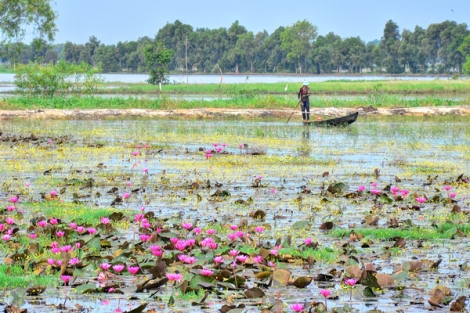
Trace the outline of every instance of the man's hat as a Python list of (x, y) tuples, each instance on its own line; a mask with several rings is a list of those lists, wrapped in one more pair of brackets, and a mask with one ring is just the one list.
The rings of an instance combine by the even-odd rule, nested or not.
[(305, 82), (304, 80), (303, 85), (308, 86), (309, 84), (306, 80)]

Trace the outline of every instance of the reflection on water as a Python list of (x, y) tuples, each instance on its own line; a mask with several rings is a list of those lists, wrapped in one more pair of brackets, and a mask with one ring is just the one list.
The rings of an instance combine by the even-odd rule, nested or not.
[(299, 147), (299, 156), (302, 157), (307, 157), (307, 158), (311, 156), (311, 152), (310, 137), (310, 126), (305, 124), (303, 132), (302, 130), (302, 132), (301, 139)]

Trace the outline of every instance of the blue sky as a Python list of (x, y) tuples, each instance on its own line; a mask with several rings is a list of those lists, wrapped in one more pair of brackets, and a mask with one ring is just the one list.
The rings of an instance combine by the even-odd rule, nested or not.
[[(114, 44), (119, 41), (134, 40), (143, 36), (153, 37), (167, 22), (173, 22), (177, 19), (194, 27), (204, 27), (211, 28), (228, 27), (237, 19), (246, 29), (256, 32), (266, 30), (271, 34), (278, 26), (290, 26), (298, 20), (306, 19), (318, 27), (320, 35), (332, 31), (342, 37), (359, 36), (367, 42), (381, 37), (385, 23), (392, 18), (399, 26), (401, 31), (404, 28), (413, 29), (417, 24), (425, 28), (431, 23), (437, 23), (447, 20), (470, 24), (470, 0), (307, 0), (303, 1), (265, 0), (177, 0), (55, 0), (54, 8), (59, 14), (57, 22), (59, 30), (56, 36), (56, 43), (72, 42), (81, 43), (87, 42), (89, 37), (93, 35), (105, 44)], [(27, 42), (34, 34), (28, 33)]]

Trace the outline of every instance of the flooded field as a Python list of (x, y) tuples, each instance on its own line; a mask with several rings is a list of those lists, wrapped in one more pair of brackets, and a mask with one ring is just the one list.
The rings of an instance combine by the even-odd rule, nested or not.
[(470, 282), (469, 251), (469, 179), (470, 141), (469, 118), (446, 116), (433, 118), (399, 117), (362, 119), (347, 128), (316, 128), (283, 121), (172, 121), (166, 120), (86, 121), (2, 121), (0, 128), (0, 283), (4, 307), (12, 305), (38, 312), (329, 312), (416, 312), (460, 310), (467, 308), (466, 299)]

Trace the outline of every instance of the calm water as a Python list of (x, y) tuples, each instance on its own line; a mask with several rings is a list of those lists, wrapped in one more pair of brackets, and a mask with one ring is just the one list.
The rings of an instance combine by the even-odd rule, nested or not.
[[(296, 75), (254, 75), (240, 74), (238, 75), (224, 75), (222, 82), (225, 83), (270, 83), (283, 82), (302, 83), (303, 81), (316, 82), (320, 82), (330, 80), (433, 80), (437, 78), (434, 76), (428, 76), (416, 77), (407, 76), (393, 77), (386, 75), (354, 76), (338, 76), (308, 75), (304, 76)], [(148, 78), (148, 74), (102, 74), (102, 76), (106, 82), (139, 83), (145, 82)], [(188, 75), (188, 82), (191, 84), (195, 84), (220, 83), (220, 75)], [(175, 83), (186, 83), (186, 75), (170, 75), (170, 82)], [(0, 82), (13, 82), (15, 74), (0, 74)], [(447, 77), (441, 77), (440, 79), (446, 80), (450, 78)]]

